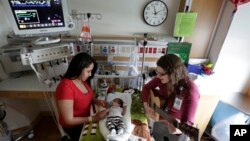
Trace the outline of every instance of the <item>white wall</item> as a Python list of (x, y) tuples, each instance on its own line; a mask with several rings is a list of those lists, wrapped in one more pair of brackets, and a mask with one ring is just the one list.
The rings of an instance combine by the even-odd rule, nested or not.
[[(146, 33), (144, 32), (153, 33), (158, 33), (172, 35), (173, 32), (176, 12), (178, 11), (180, 0), (162, 0), (167, 4), (169, 13), (167, 18), (165, 22), (161, 25), (156, 27), (148, 26), (143, 20), (142, 14), (144, 6), (151, 0), (107, 0), (103, 1), (97, 0), (75, 0), (69, 3), (70, 10), (75, 9), (82, 13), (98, 13), (102, 14), (102, 20), (97, 20), (95, 19), (91, 20), (91, 29), (92, 35), (99, 36), (131, 36), (136, 33)], [(76, 23), (78, 28), (72, 33), (80, 33), (81, 29), (81, 22)]]
[(11, 30), (9, 25), (10, 25), (4, 12), (3, 6), (1, 2), (0, 3), (0, 20), (1, 18), (0, 23), (0, 47), (3, 45), (7, 44), (6, 36), (9, 31)]
[[(10, 29), (9, 22), (6, 20), (7, 18), (4, 13), (3, 6), (0, 0), (0, 20), (1, 18), (0, 23), (0, 47), (6, 44), (7, 44), (6, 36)], [(0, 65), (0, 82), (2, 79), (6, 79), (8, 77), (3, 68), (1, 62)]]
[[(77, 10), (81, 13), (99, 13), (102, 15), (102, 19), (98, 20), (95, 18), (91, 19), (90, 24), (91, 22), (91, 32), (93, 36), (132, 36), (136, 33), (152, 33), (172, 35), (174, 28), (175, 16), (179, 6), (180, 0), (162, 0), (167, 4), (168, 8), (168, 16), (166, 20), (162, 25), (154, 27), (148, 25), (143, 21), (143, 17), (142, 15), (144, 6), (151, 0), (107, 0), (103, 1), (97, 0), (68, 0), (70, 14), (72, 9)], [(0, 2), (0, 18), (5, 20), (0, 20), (0, 42), (6, 38), (6, 33), (10, 30), (8, 20), (5, 16), (3, 8)], [(82, 21), (74, 20), (76, 27), (71, 33), (72, 34), (79, 35), (81, 30), (82, 25)], [(7, 42), (5, 41), (2, 43), (0, 43), (0, 46)]]
[(250, 25), (249, 27), (250, 20), (249, 16), (250, 10), (250, 3), (248, 3), (239, 6), (237, 11), (234, 16), (230, 27), (219, 55), (217, 63), (214, 70), (215, 72), (216, 77), (216, 81), (222, 89), (223, 89), (230, 92), (238, 92), (247, 93), (247, 90), (250, 86), (250, 62), (249, 64), (250, 56), (250, 39), (249, 41)]

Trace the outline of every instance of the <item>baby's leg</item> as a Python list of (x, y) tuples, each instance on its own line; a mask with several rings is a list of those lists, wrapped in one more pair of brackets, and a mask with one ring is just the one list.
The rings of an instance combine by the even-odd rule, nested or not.
[(108, 117), (106, 123), (106, 125), (110, 132), (114, 129), (115, 131), (115, 126), (112, 121), (114, 119), (112, 117)]
[(125, 130), (124, 124), (121, 116), (119, 119), (120, 120), (118, 120), (116, 125), (118, 125), (116, 127), (118, 132), (117, 133), (118, 135), (119, 133), (119, 135), (124, 133), (124, 128)]
[(116, 135), (116, 128), (113, 121), (114, 120), (113, 117), (108, 117), (106, 123), (107, 128), (109, 129), (110, 133), (111, 136)]

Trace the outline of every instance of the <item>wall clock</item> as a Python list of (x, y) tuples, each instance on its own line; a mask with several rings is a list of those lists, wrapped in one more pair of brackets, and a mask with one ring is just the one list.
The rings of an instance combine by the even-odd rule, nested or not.
[(168, 14), (168, 10), (167, 6), (163, 1), (159, 0), (153, 0), (149, 2), (148, 2), (144, 8), (143, 11), (143, 16), (144, 20), (148, 25), (155, 26), (161, 25), (166, 19)]

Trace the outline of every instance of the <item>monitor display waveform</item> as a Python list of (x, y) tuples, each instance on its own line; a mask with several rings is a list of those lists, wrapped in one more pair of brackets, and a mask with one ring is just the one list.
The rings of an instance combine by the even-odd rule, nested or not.
[[(10, 1), (13, 7), (50, 7), (51, 5), (51, 0), (12, 0)], [(54, 0), (56, 1), (58, 0)]]
[(38, 23), (40, 22), (38, 16), (37, 11), (35, 10), (16, 10), (15, 12), (17, 19), (18, 23), (23, 24)]

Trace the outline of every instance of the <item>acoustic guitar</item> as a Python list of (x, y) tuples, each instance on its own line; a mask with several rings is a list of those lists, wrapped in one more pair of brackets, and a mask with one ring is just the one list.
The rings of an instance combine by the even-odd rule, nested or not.
[[(165, 119), (172, 123), (173, 125), (187, 135), (192, 139), (195, 141), (199, 141), (199, 129), (185, 123), (182, 123), (178, 121), (174, 118), (169, 115), (163, 110), (160, 108), (161, 102), (159, 97), (155, 96), (153, 92), (151, 90), (150, 94), (149, 105), (155, 111), (157, 116), (156, 115), (156, 120), (157, 122), (160, 118), (160, 116)], [(153, 123), (151, 122), (155, 122), (152, 120), (148, 121), (152, 123), (148, 123), (153, 126)]]

